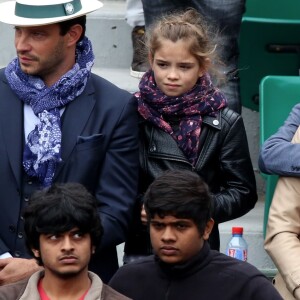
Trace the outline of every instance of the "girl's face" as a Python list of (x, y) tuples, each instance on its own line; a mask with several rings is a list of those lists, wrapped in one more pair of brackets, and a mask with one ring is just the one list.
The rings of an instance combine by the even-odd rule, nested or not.
[(178, 96), (187, 92), (193, 88), (199, 77), (201, 77), (205, 71), (205, 67), (201, 65), (194, 55), (191, 54), (189, 50), (189, 43), (183, 39), (179, 40), (175, 43), (164, 38), (161, 42), (161, 47), (155, 52), (153, 57), (150, 57), (150, 62), (158, 88), (168, 96)]

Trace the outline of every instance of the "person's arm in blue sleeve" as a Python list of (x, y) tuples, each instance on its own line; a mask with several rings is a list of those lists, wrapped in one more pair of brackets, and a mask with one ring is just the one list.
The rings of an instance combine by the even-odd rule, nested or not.
[(284, 125), (280, 127), (278, 131), (266, 140), (261, 147), (260, 152), (258, 164), (261, 172), (268, 174), (275, 174), (283, 176), (300, 176), (300, 144), (296, 144), (290, 143), (293, 137), (300, 124), (300, 104), (294, 105), (294, 107), (288, 117), (284, 123)]

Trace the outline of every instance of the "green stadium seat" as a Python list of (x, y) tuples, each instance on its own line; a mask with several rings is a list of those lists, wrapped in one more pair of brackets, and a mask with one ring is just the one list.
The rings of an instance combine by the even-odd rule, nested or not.
[(299, 18), (300, 4), (300, 0), (285, 0), (284, 3), (280, 0), (246, 0), (246, 10), (244, 16), (247, 17), (265, 18), (280, 19), (291, 19), (298, 20)]
[[(284, 122), (288, 116), (294, 105), (300, 102), (300, 76), (266, 76), (261, 81), (259, 88), (259, 94), (260, 100), (259, 104), (260, 116), (260, 145), (262, 145), (264, 141), (278, 130), (278, 129)], [(263, 231), (265, 236), (266, 231), (266, 227), (268, 219), (269, 209), (272, 201), (274, 190), (277, 184), (278, 176), (272, 175), (262, 174), (266, 179), (265, 207), (264, 212), (264, 226)]]
[(247, 17), (243, 17), (242, 22), (239, 43), (240, 52), (239, 59), (239, 67), (240, 87), (241, 101), (243, 106), (257, 111), (259, 110), (259, 84), (263, 77), (270, 75), (282, 75), (299, 76), (300, 60), (300, 13), (299, 20), (274, 19)]

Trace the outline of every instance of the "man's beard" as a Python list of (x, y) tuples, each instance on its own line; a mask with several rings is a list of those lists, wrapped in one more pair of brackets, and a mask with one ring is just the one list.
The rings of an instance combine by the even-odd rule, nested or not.
[(51, 269), (51, 272), (57, 276), (55, 277), (57, 277), (63, 280), (67, 280), (78, 276), (78, 275), (82, 273), (82, 272), (85, 268), (83, 267), (82, 269), (71, 271), (59, 271)]

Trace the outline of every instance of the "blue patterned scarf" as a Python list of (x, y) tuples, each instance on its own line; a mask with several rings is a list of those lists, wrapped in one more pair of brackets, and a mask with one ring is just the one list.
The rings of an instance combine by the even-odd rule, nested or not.
[(84, 39), (77, 44), (76, 51), (76, 62), (71, 70), (64, 74), (52, 87), (47, 87), (39, 77), (27, 75), (20, 69), (18, 57), (16, 58), (6, 67), (5, 74), (11, 88), (23, 102), (31, 106), (33, 111), (40, 121), (35, 127), (33, 131), (29, 133), (26, 145), (25, 146), (23, 156), (23, 166), (26, 173), (30, 176), (38, 177), (43, 187), (51, 186), (57, 165), (61, 160), (61, 132), (60, 109), (80, 95), (83, 91), (89, 78), (94, 61), (94, 56), (91, 43), (86, 36)]
[[(202, 117), (205, 115), (215, 116), (216, 112), (227, 105), (227, 101), (224, 95), (218, 89), (213, 86), (209, 75), (206, 74), (199, 78), (194, 87), (189, 91), (182, 95), (175, 97), (167, 96), (157, 87), (152, 69), (144, 74), (140, 82), (139, 87), (140, 91), (135, 94), (138, 100), (138, 111), (143, 118), (168, 133), (174, 138), (178, 145), (193, 166), (197, 160), (200, 146), (199, 139), (201, 133)], [(172, 116), (177, 117), (179, 121), (179, 128), (174, 133), (174, 130), (167, 120)]]

